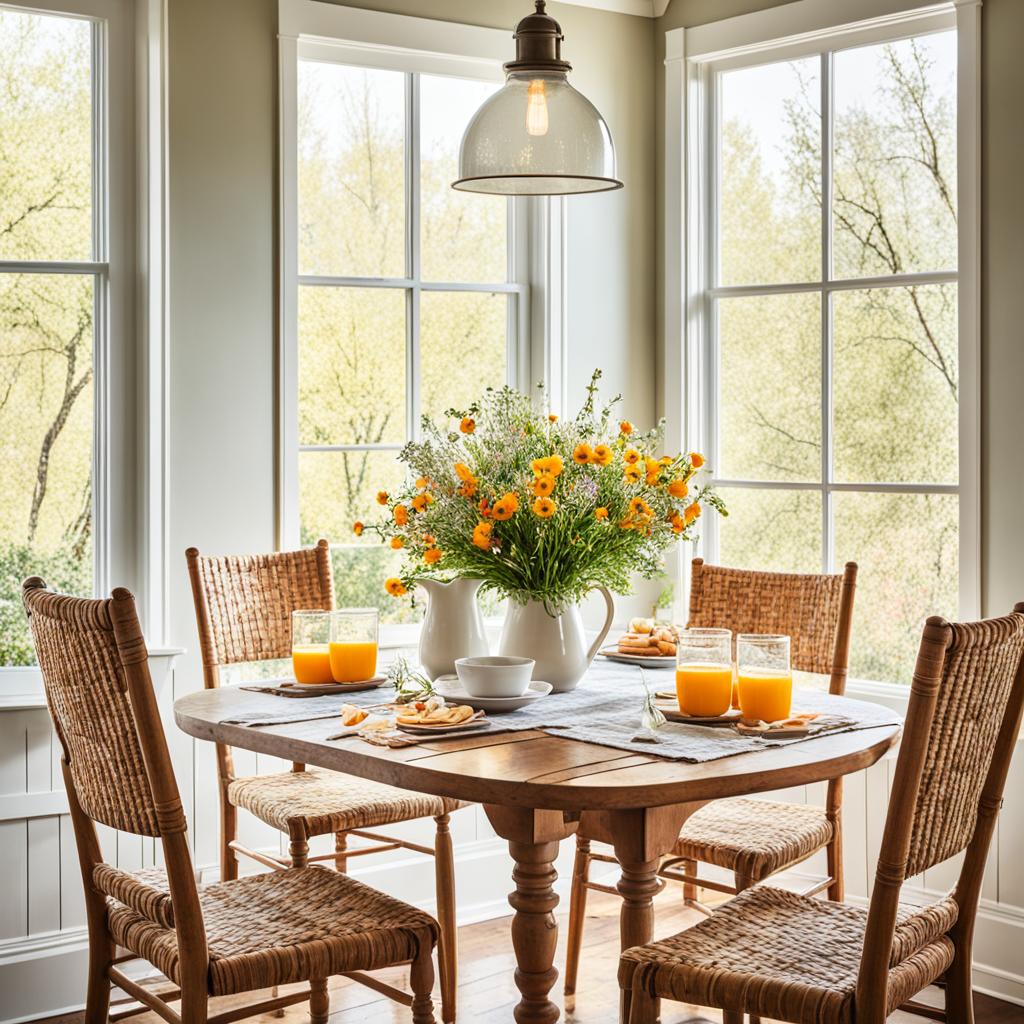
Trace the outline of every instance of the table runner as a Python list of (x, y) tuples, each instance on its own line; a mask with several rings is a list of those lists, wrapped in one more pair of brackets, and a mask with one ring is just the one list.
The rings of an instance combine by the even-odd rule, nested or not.
[[(821, 712), (848, 719), (832, 728), (798, 738), (775, 740), (740, 735), (728, 726), (702, 726), (669, 722), (654, 732), (658, 742), (639, 742), (634, 738), (641, 733), (641, 712), (645, 679), (650, 690), (671, 688), (675, 676), (665, 670), (648, 670), (619, 663), (603, 662), (592, 665), (576, 690), (547, 697), (517, 711), (488, 717), (489, 727), (473, 731), (472, 736), (539, 729), (558, 736), (667, 759), (698, 763), (804, 740), (820, 735), (900, 724), (902, 719), (887, 707), (809, 690), (794, 691), (793, 712)], [(253, 708), (222, 719), (222, 724), (236, 724), (254, 727), (336, 717), (343, 703), (367, 708), (387, 702), (393, 692), (387, 684), (375, 690), (305, 699), (299, 709), (291, 699), (253, 693)], [(280, 707), (287, 699), (289, 707)]]

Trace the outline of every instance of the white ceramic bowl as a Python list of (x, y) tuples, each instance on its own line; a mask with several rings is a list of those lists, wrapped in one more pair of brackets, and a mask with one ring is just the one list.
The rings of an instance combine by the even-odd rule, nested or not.
[(519, 697), (525, 693), (530, 683), (535, 663), (533, 659), (509, 656), (482, 656), (457, 659), (454, 663), (459, 680), (467, 693), (476, 697), (497, 697), (502, 698)]

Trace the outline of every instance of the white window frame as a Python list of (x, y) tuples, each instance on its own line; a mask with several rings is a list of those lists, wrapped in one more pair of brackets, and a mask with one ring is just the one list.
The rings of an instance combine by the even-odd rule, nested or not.
[[(835, 25), (836, 5), (828, 0), (800, 0), (796, 3), (687, 30), (677, 28), (666, 33), (665, 255), (665, 333), (662, 340), (667, 394), (680, 400), (666, 402), (668, 441), (707, 451), (713, 462), (717, 448), (713, 300), (724, 296), (817, 293), (822, 301), (823, 466), (821, 482), (805, 483), (721, 480), (731, 486), (816, 491), (822, 494), (824, 571), (835, 571), (832, 562), (830, 496), (839, 491), (894, 493), (956, 493), (959, 497), (959, 615), (966, 619), (980, 615), (980, 32), (980, 0), (955, 0), (923, 7), (913, 0), (863, 0), (843, 5), (844, 23)], [(716, 104), (709, 95), (716, 71), (822, 53), (823, 110), (827, 110), (826, 79), (827, 51), (950, 29), (957, 29), (958, 266), (954, 272), (922, 273), (848, 280), (822, 275), (822, 280), (804, 284), (722, 287), (714, 284), (717, 191), (713, 158)], [(830, 479), (829, 408), (832, 387), (829, 336), (826, 319), (830, 296), (842, 289), (953, 282), (958, 288), (959, 428), (959, 474), (957, 484), (842, 484)], [(862, 681), (850, 687), (877, 697), (903, 699), (907, 688), (894, 682)], [(713, 557), (717, 550), (717, 525), (711, 516), (693, 553)], [(823, 183), (828, 189), (831, 163), (829, 117), (823, 117)], [(827, 268), (831, 241), (831, 208), (823, 203), (822, 248)], [(678, 565), (681, 615), (687, 605), (687, 565)]]
[[(93, 255), (88, 261), (0, 261), (0, 272), (85, 274), (94, 279), (93, 361), (94, 365), (93, 460), (94, 592), (100, 596), (119, 584), (135, 590), (153, 654), (160, 652), (166, 626), (166, 401), (165, 118), (165, 0), (45, 0), (45, 4), (18, 1), (0, 4), (4, 9), (90, 21), (94, 72), (92, 85)], [(0, 708), (42, 703), (41, 677), (36, 667), (0, 667)]]
[[(298, 291), (300, 286), (378, 287), (403, 290), (407, 293), (406, 342), (406, 423), (414, 438), (419, 434), (419, 308), (422, 291), (462, 291), (508, 294), (508, 350), (509, 384), (524, 389), (538, 373), (547, 383), (558, 411), (564, 406), (564, 283), (565, 211), (561, 199), (509, 198), (508, 266), (510, 280), (504, 283), (425, 282), (421, 275), (417, 72), (503, 82), (502, 63), (511, 57), (510, 33), (499, 30), (344, 7), (310, 0), (279, 0), (280, 136), (281, 215), (280, 220), (280, 390), (278, 547), (293, 547), (299, 542), (298, 465), (300, 451), (401, 450), (403, 444), (346, 444), (307, 446), (300, 443), (298, 425)], [(406, 208), (409, 226), (406, 277), (385, 279), (300, 274), (298, 266), (297, 70), (299, 60), (316, 60), (412, 73), (406, 78)]]

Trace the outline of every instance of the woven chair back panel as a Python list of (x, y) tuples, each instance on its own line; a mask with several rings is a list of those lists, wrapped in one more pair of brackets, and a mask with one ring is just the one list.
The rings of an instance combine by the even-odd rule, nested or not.
[(207, 666), (285, 658), (291, 656), (291, 615), (294, 610), (333, 608), (333, 593), (329, 568), (322, 571), (316, 548), (290, 552), (251, 556), (199, 557), (197, 563), (199, 583), (209, 609), (210, 637), (203, 639), (203, 658)]
[(692, 576), (688, 627), (727, 628), (735, 633), (758, 633), (783, 634), (791, 637), (791, 665), (797, 671), (822, 674), (831, 674), (843, 580), (842, 575), (793, 574), (735, 569), (703, 564)]
[(145, 769), (133, 711), (126, 691), (122, 667), (106, 601), (87, 601), (38, 590), (27, 595), (32, 632), (51, 716), (66, 751), (75, 790), (83, 810), (96, 821), (122, 831), (153, 837), (160, 836), (154, 802)]
[(906, 876), (913, 876), (967, 848), (974, 833), (979, 799), (1024, 648), (1024, 615), (1015, 615), (975, 623), (953, 624), (953, 641), (946, 657), (933, 722), (928, 737), (924, 767), (915, 810)]

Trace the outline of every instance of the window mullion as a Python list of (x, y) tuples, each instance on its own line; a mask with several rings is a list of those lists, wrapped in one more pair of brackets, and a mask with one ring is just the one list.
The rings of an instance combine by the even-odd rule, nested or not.
[[(719, 256), (719, 231), (721, 170), (719, 128), (721, 96), (720, 76), (709, 67), (703, 70), (703, 84), (708, 101), (705, 107), (707, 114), (703, 135), (704, 149), (700, 167), (706, 186), (706, 200), (703, 211), (703, 248), (705, 285), (715, 289), (720, 283)], [(704, 373), (707, 383), (703, 420), (704, 444), (716, 474), (720, 468), (719, 417), (720, 398), (719, 389), (720, 372), (719, 361), (720, 344), (718, 340), (719, 300), (706, 294), (703, 319), (704, 333)], [(710, 517), (705, 555), (715, 562), (719, 561), (719, 531), (716, 517)]]
[(833, 506), (831, 486), (833, 473), (832, 430), (833, 405), (832, 382), (833, 352), (833, 309), (832, 294), (825, 284), (832, 279), (832, 165), (833, 93), (833, 55), (828, 51), (821, 53), (821, 273), (822, 289), (820, 295), (821, 339), (821, 443), (822, 525), (822, 572), (831, 572), (835, 563)]
[(407, 438), (419, 439), (421, 369), (420, 364), (420, 332), (422, 268), (421, 251), (420, 125), (420, 77), (418, 73), (407, 73), (406, 78), (406, 106), (405, 110), (406, 156), (407, 265), (407, 273), (412, 282), (407, 295), (406, 338), (406, 392)]

